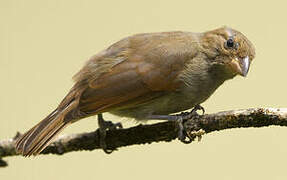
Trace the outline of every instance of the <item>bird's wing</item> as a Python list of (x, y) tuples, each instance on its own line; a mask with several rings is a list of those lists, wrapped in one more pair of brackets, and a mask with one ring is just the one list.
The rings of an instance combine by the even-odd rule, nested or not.
[(82, 112), (89, 114), (95, 114), (108, 111), (116, 108), (120, 108), (136, 104), (145, 102), (149, 100), (160, 96), (169, 91), (174, 91), (182, 85), (182, 81), (177, 77), (185, 67), (186, 61), (191, 60), (196, 54), (192, 49), (192, 45), (187, 43), (194, 41), (188, 41), (185, 34), (181, 32), (174, 32), (172, 33), (164, 33), (142, 34), (130, 37), (116, 43), (103, 52), (91, 59), (87, 64), (76, 76), (76, 82), (79, 83), (85, 82), (89, 85), (83, 91), (79, 100), (78, 109)]

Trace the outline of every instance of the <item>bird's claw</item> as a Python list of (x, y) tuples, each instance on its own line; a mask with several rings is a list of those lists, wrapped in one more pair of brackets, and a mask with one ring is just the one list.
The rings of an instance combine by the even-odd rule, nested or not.
[(191, 113), (195, 112), (196, 114), (198, 110), (201, 110), (202, 111), (202, 115), (206, 114), (205, 113), (205, 110), (202, 106), (198, 104), (199, 105), (197, 105), (192, 109)]
[(106, 132), (112, 130), (122, 129), (123, 127), (121, 123), (120, 122), (116, 123), (114, 123), (110, 121), (105, 121), (102, 116), (103, 115), (98, 115), (99, 127), (99, 136), (100, 146), (106, 154), (110, 154), (117, 149), (108, 149), (107, 146), (105, 139), (106, 137)]
[[(196, 120), (199, 116), (200, 115), (196, 112), (199, 110), (203, 111), (202, 112), (202, 116), (205, 112), (205, 111), (203, 107), (199, 105), (196, 105), (192, 110), (191, 112), (182, 112), (182, 113), (178, 115), (177, 114), (178, 118), (177, 122), (179, 130), (178, 133), (178, 139), (185, 144), (189, 144), (190, 143), (197, 137), (200, 142), (201, 139), (203, 134), (205, 134), (205, 131), (199, 128), (196, 122), (194, 122), (193, 121), (187, 124), (185, 122), (189, 119), (195, 118), (193, 119)], [(196, 130), (197, 129), (199, 130)]]
[(192, 141), (187, 135), (186, 131), (184, 127), (183, 120), (182, 118), (179, 118), (179, 120), (177, 120), (179, 130), (178, 131), (178, 139), (185, 144), (188, 144), (192, 142)]

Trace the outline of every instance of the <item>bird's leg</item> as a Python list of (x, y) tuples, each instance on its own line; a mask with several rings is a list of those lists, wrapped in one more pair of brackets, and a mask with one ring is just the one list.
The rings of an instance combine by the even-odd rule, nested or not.
[[(177, 124), (179, 129), (178, 134), (178, 139), (182, 142), (186, 144), (191, 143), (197, 136), (200, 141), (202, 135), (204, 134), (204, 131), (198, 127), (197, 123), (192, 121), (186, 126), (184, 126), (184, 123), (189, 119), (194, 119), (196, 122), (196, 120), (199, 116), (200, 115), (196, 112), (199, 110), (201, 110), (203, 115), (205, 112), (205, 111), (203, 107), (199, 105), (196, 105), (192, 110), (191, 112), (183, 112), (179, 114), (173, 115), (153, 115), (149, 116), (149, 118), (157, 120), (162, 120), (175, 121)], [(191, 131), (188, 129), (199, 129)]]
[(108, 154), (112, 153), (113, 151), (114, 150), (107, 149), (107, 146), (105, 140), (106, 135), (106, 131), (110, 130), (114, 130), (123, 128), (121, 123), (113, 123), (110, 121), (106, 121), (103, 119), (103, 115), (102, 114), (98, 114), (98, 122), (100, 137), (100, 145), (104, 152)]

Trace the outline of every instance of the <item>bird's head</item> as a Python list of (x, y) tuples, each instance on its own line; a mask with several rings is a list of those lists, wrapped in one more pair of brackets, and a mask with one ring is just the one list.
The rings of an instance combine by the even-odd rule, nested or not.
[(248, 73), (250, 65), (255, 56), (255, 49), (251, 42), (240, 32), (230, 28), (226, 27), (221, 28), (217, 29), (203, 33), (201, 41), (202, 41), (203, 52), (207, 55), (210, 62), (212, 64), (223, 72), (231, 78), (238, 74), (245, 77)]

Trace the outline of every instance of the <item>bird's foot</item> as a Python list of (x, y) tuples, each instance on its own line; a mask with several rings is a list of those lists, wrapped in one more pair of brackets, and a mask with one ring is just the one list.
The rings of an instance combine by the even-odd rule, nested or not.
[[(191, 143), (197, 136), (199, 141), (201, 140), (203, 134), (206, 132), (198, 127), (199, 114), (196, 112), (199, 110), (203, 111), (202, 112), (202, 116), (205, 112), (205, 111), (203, 107), (199, 105), (196, 105), (192, 110), (191, 112), (182, 112), (181, 114), (175, 115), (177, 118), (176, 123), (177, 121), (178, 127), (178, 139), (182, 142), (186, 144), (187, 144)], [(192, 121), (185, 122), (190, 119), (192, 119)]]
[(115, 150), (118, 150), (116, 149), (108, 149), (107, 146), (105, 138), (106, 138), (106, 132), (110, 130), (122, 129), (123, 127), (121, 123), (114, 123), (110, 121), (105, 121), (103, 118), (102, 114), (98, 114), (98, 118), (99, 132), (100, 142), (100, 146), (103, 150), (105, 153), (110, 154)]
[[(162, 120), (166, 120), (176, 122), (176, 123), (178, 127), (178, 139), (182, 142), (186, 144), (188, 144), (192, 142), (197, 136), (200, 141), (202, 134), (203, 136), (204, 132), (199, 126), (200, 115), (196, 112), (200, 110), (202, 111), (202, 116), (205, 112), (205, 111), (203, 107), (199, 105), (196, 105), (192, 110), (191, 112), (183, 112), (179, 114), (175, 115), (151, 115), (147, 117), (147, 119)], [(191, 121), (186, 121), (189, 120), (192, 119)]]

